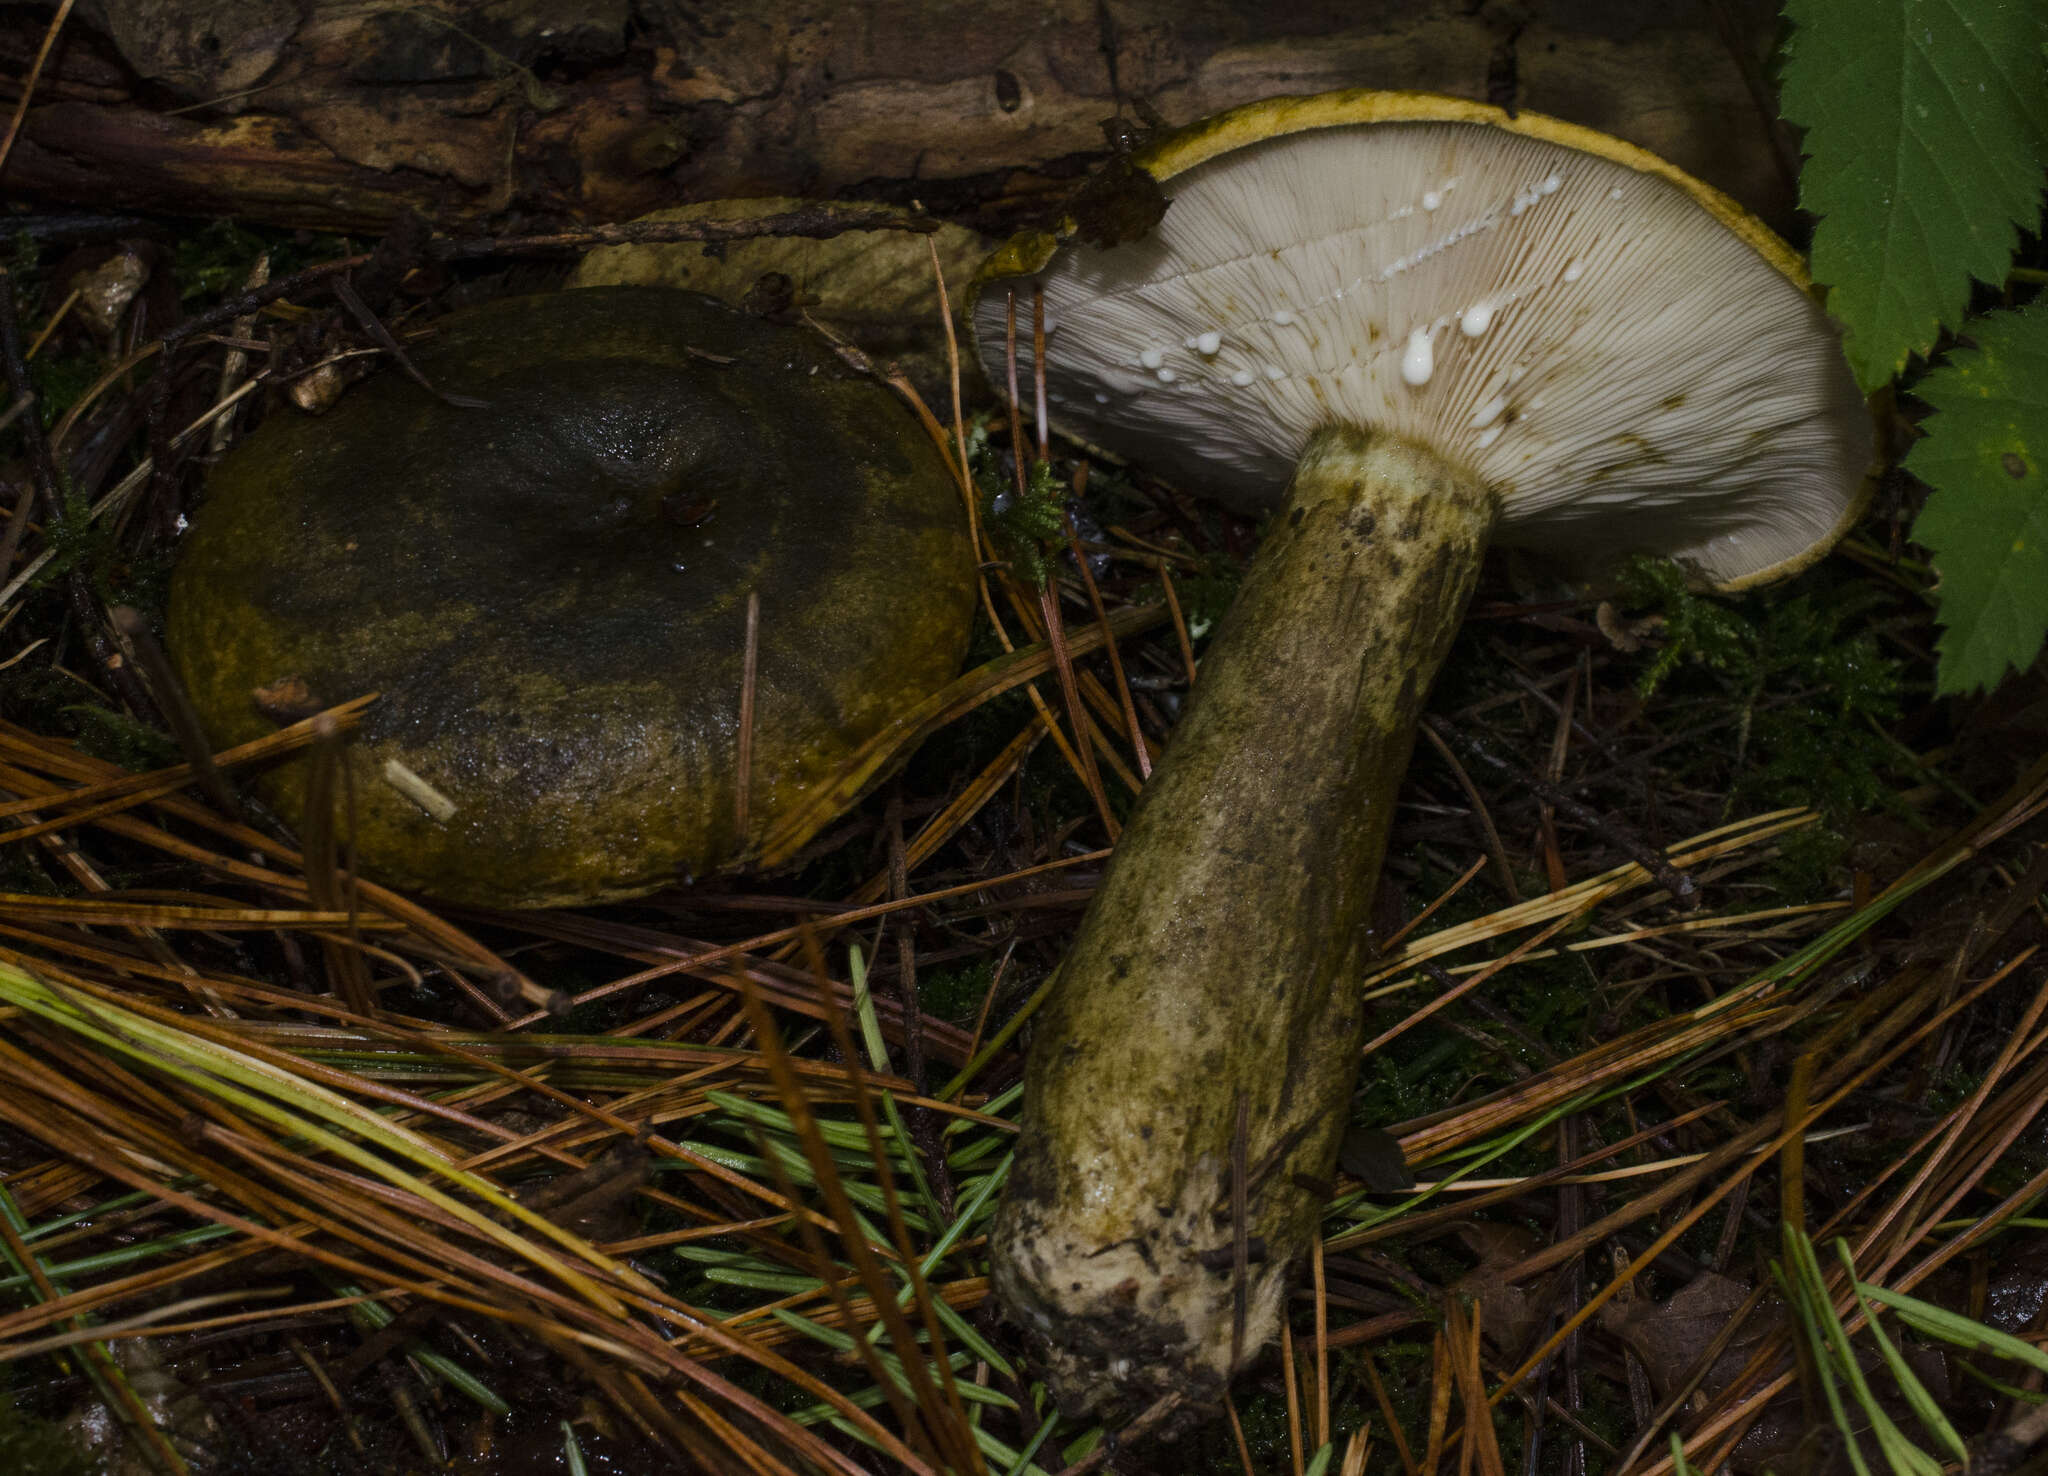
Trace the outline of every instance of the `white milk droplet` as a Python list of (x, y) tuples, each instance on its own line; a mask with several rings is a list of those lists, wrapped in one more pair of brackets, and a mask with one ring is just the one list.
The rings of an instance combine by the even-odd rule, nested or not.
[(1202, 334), (1195, 340), (1194, 345), (1198, 352), (1206, 356), (1216, 354), (1221, 346), (1221, 334), (1213, 330)]
[(1141, 352), (1138, 360), (1145, 369), (1156, 370), (1160, 368), (1164, 360), (1163, 352), (1157, 348), (1149, 348)]
[(1608, 193), (1608, 200), (1615, 201), (1619, 200), (1622, 196), (1623, 190), (1617, 186), (1610, 189)]
[(1104, 405), (1110, 403), (1110, 397), (1106, 392), (1096, 391), (1093, 397), (1096, 403)]
[(1494, 309), (1490, 302), (1483, 300), (1469, 307), (1459, 318), (1459, 327), (1462, 334), (1467, 337), (1476, 337), (1485, 332), (1490, 325)]
[(1520, 381), (1526, 374), (1526, 367), (1521, 365), (1515, 365), (1510, 367), (1508, 375), (1508, 381), (1511, 385)]
[(1254, 381), (1255, 375), (1248, 369), (1239, 369), (1230, 376), (1231, 383), (1239, 387), (1245, 387), (1251, 385)]
[(1581, 258), (1569, 262), (1563, 271), (1563, 280), (1568, 283), (1576, 282), (1583, 274), (1585, 267), (1585, 260)]
[(1442, 200), (1441, 194), (1436, 191), (1427, 191), (1422, 197), (1421, 204), (1424, 211), (1433, 211), (1441, 206)]
[(1264, 368), (1264, 373), (1269, 380), (1278, 381), (1287, 378), (1286, 370), (1277, 365), (1267, 364)]
[(1477, 439), (1477, 446), (1482, 450), (1491, 446), (1499, 437), (1505, 428), (1504, 424), (1494, 424), (1481, 432)]
[(1433, 346), (1429, 329), (1417, 328), (1410, 335), (1402, 355), (1400, 370), (1404, 382), (1413, 387), (1421, 387), (1429, 381), (1433, 372)]
[(1560, 188), (1562, 182), (1560, 176), (1554, 173), (1545, 178), (1540, 187), (1541, 193), (1547, 195), (1554, 193)]
[(1272, 322), (1279, 326), (1288, 326), (1296, 320), (1290, 310), (1283, 308), (1274, 312), (1272, 316)]
[(1173, 383), (1178, 377), (1175, 371), (1169, 368), (1158, 368), (1157, 377), (1160, 382), (1168, 384)]
[(1488, 426), (1500, 417), (1506, 407), (1506, 396), (1496, 395), (1480, 406), (1471, 419), (1470, 426), (1476, 429)]

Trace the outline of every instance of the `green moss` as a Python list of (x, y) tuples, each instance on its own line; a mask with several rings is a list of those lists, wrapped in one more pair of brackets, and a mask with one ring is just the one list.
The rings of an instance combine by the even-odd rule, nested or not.
[(1619, 584), (1628, 609), (1652, 612), (1664, 621), (1659, 643), (1636, 679), (1637, 692), (1645, 698), (1652, 696), (1671, 673), (1691, 663), (1722, 672), (1741, 665), (1748, 628), (1727, 605), (1701, 596), (1693, 590), (1688, 573), (1673, 561), (1643, 557), (1631, 560), (1618, 574)]
[(67, 492), (60, 515), (50, 522), (46, 535), (50, 558), (31, 583), (33, 589), (49, 588), (75, 573), (85, 573), (98, 597), (109, 605), (126, 604), (151, 614), (162, 611), (167, 597), (172, 563), (170, 552), (137, 539), (123, 541), (109, 520), (92, 518), (85, 498)]
[[(1662, 692), (1664, 724), (1676, 728), (1719, 718), (1713, 741), (1692, 745), (1699, 771), (1690, 776), (1728, 792), (1733, 809), (1759, 809), (1798, 804), (1814, 806), (1839, 831), (1853, 818), (1876, 809), (1898, 810), (1900, 752), (1884, 728), (1897, 719), (1907, 682), (1901, 663), (1880, 644), (1877, 631), (1889, 595), (1864, 580), (1830, 579), (1820, 570), (1801, 580), (1793, 593), (1772, 592), (1731, 601), (1694, 595), (1675, 564), (1638, 559), (1621, 576), (1629, 611), (1663, 617), (1655, 646), (1638, 657), (1637, 690), (1645, 697)], [(1821, 858), (1817, 841), (1809, 840), (1801, 864), (1810, 872)]]
[(94, 349), (68, 353), (45, 351), (27, 364), (29, 378), (37, 399), (36, 412), (44, 429), (49, 430), (107, 370), (108, 360)]
[(919, 991), (921, 1008), (928, 1013), (956, 1023), (971, 1021), (980, 1009), (994, 976), (994, 964), (987, 959), (956, 969), (919, 972)]
[(239, 293), (260, 255), (270, 254), (272, 280), (287, 276), (308, 265), (349, 255), (349, 243), (338, 235), (249, 227), (231, 220), (219, 219), (181, 233), (173, 248), (171, 271), (182, 301)]
[(980, 500), (981, 517), (993, 547), (1021, 583), (1035, 590), (1043, 587), (1056, 571), (1058, 560), (1067, 548), (1066, 517), (1067, 486), (1049, 461), (1031, 463), (1020, 495), (1013, 466), (997, 449), (998, 444), (1008, 447), (1006, 425), (981, 415), (971, 426), (968, 439), (968, 462)]
[(223, 294), (241, 286), (266, 245), (261, 237), (229, 220), (219, 219), (180, 235), (172, 254), (172, 272), (182, 300)]
[(61, 710), (72, 720), (80, 749), (91, 757), (114, 763), (130, 772), (143, 773), (179, 762), (180, 754), (177, 743), (165, 734), (126, 715), (95, 704), (73, 704)]
[(166, 735), (98, 702), (79, 700), (90, 692), (74, 677), (32, 659), (0, 672), (0, 709), (13, 721), (36, 732), (74, 739), (86, 755), (117, 764), (132, 772), (142, 772), (180, 761), (176, 746)]
[[(1291, 1447), (1287, 1409), (1284, 1394), (1240, 1387), (1234, 1398), (1240, 1425), (1256, 1473), (1279, 1473), (1291, 1470)], [(1243, 1469), (1235, 1438), (1226, 1420), (1217, 1422), (1204, 1431), (1205, 1460), (1194, 1469), (1207, 1471), (1214, 1476), (1239, 1476)]]
[[(1381, 1341), (1370, 1350), (1391, 1405), (1413, 1451), (1419, 1454), (1425, 1447), (1430, 1392), (1433, 1379), (1433, 1345), (1426, 1337)], [(1374, 1417), (1375, 1443), (1390, 1456), (1390, 1440), (1384, 1445), (1383, 1417)]]
[(1175, 592), (1193, 640), (1205, 639), (1234, 602), (1243, 577), (1244, 568), (1221, 556), (1211, 556), (1199, 572), (1175, 574)]

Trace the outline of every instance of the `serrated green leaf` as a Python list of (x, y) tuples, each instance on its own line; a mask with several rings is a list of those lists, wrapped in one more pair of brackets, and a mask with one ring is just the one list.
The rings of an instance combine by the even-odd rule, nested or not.
[(1968, 325), (1976, 347), (1958, 349), (1913, 391), (1933, 408), (1925, 437), (1913, 447), (1902, 465), (1935, 490), (1914, 526), (1913, 537), (1931, 551), (1938, 575), (1939, 691), (1953, 693), (1996, 686), (2009, 667), (2024, 669), (2033, 662), (2048, 629), (2048, 308), (2039, 303), (2019, 312), (1991, 314)]
[(1829, 289), (1828, 310), (1849, 331), (1844, 348), (1866, 391), (1889, 381), (1911, 353), (1926, 353), (1941, 322), (1958, 322), (1967, 304), (1970, 277), (1998, 283), (2007, 273), (2019, 230), (2038, 224), (2048, 137), (2048, 86), (2041, 47), (2048, 38), (2048, 11), (2034, 0), (1787, 0), (1786, 15), (1796, 26), (1786, 46), (1780, 91), (1785, 116), (1805, 129), (1801, 205), (1821, 218), (1812, 243), (1812, 272)]

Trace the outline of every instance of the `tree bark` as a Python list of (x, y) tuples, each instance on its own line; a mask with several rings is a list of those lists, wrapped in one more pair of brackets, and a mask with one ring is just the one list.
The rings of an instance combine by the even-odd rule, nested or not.
[[(1768, 0), (1710, 0), (1651, 7), (1620, 0), (1039, 0), (1003, 7), (965, 0), (587, 0), (88, 0), (73, 14), (7, 168), (8, 193), (118, 208), (246, 218), (355, 232), (377, 232), (408, 207), (446, 228), (483, 229), (521, 219), (612, 220), (691, 200), (770, 194), (913, 200), (996, 231), (1029, 219), (1105, 149), (1102, 120), (1142, 107), (1175, 125), (1256, 97), (1355, 86), (1442, 91), (1560, 115), (1645, 145), (1781, 223), (1792, 208), (1784, 151), (1753, 96), (1775, 24)], [(0, 73), (22, 77), (48, 18), (48, 5), (0, 8)]]

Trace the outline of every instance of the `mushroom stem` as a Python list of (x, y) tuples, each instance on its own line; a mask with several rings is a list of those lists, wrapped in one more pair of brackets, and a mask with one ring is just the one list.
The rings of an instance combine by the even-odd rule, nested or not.
[[(994, 1277), (1008, 1305), (1044, 1344), (1044, 1372), (1063, 1408), (1115, 1415), (1173, 1391), (1212, 1404), (1230, 1374), (1276, 1335), (1291, 1269), (1314, 1235), (1360, 1061), (1363, 1013), (1356, 988), (1389, 821), (1426, 693), (1460, 623), (1496, 513), (1494, 496), (1470, 474), (1414, 445), (1343, 426), (1317, 433), (1202, 666), (1198, 689), (1141, 798), (1039, 1020), (1025, 1083), (1023, 1135), (993, 1236)], [(1229, 1211), (1235, 1191), (1247, 1206), (1241, 1234)]]

